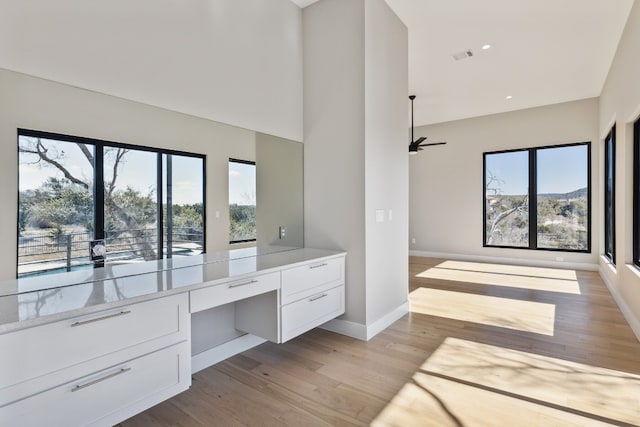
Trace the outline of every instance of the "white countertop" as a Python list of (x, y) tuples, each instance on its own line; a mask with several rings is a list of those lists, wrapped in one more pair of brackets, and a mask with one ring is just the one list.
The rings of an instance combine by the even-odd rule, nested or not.
[(81, 269), (66, 273), (41, 275), (3, 281), (0, 281), (0, 297), (50, 289), (56, 289), (67, 286), (75, 286), (80, 284), (100, 281), (127, 276), (131, 276), (193, 266), (237, 259), (259, 256), (277, 252), (291, 251), (298, 247), (266, 246), (264, 247), (254, 247), (217, 252), (193, 256), (177, 257), (168, 259), (122, 264), (107, 264), (102, 268), (95, 269), (91, 268)]
[(217, 284), (255, 274), (265, 273), (281, 268), (320, 259), (344, 255), (344, 252), (309, 248), (279, 248), (279, 251), (264, 249), (249, 248), (233, 251), (124, 265), (19, 279), (0, 283), (0, 334), (37, 325), (70, 318), (118, 306), (156, 298), (171, 294)]

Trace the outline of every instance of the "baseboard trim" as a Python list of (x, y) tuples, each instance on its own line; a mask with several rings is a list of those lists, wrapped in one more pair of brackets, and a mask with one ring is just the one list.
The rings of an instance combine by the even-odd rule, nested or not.
[(604, 265), (600, 265), (599, 274), (613, 298), (635, 335), (638, 341), (640, 341), (640, 319), (638, 319), (622, 297), (615, 286), (611, 282), (608, 277), (602, 269), (610, 267), (606, 264)]
[(191, 359), (191, 373), (193, 374), (222, 361), (230, 357), (266, 342), (265, 339), (250, 334), (246, 334), (208, 350), (192, 356)]
[(332, 319), (319, 327), (326, 330), (344, 335), (364, 341), (367, 341), (367, 335), (366, 326), (360, 323), (339, 319)]
[(339, 319), (334, 319), (322, 325), (320, 328), (364, 341), (368, 341), (376, 335), (381, 332), (402, 317), (411, 311), (410, 302), (408, 300), (370, 325), (364, 325), (360, 323)]
[(591, 271), (600, 271), (597, 263), (585, 263), (565, 262), (546, 260), (535, 260), (520, 258), (513, 258), (486, 256), (480, 256), (459, 254), (421, 251), (411, 250), (408, 255), (412, 256), (438, 258), (462, 261), (479, 262), (514, 265), (522, 265), (536, 267), (568, 269)]

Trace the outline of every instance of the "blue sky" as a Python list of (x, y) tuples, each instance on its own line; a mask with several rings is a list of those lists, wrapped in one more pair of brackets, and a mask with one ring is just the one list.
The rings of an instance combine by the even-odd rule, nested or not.
[(256, 205), (256, 165), (245, 164), (236, 162), (229, 162), (229, 204), (250, 205)]
[[(583, 145), (538, 150), (537, 162), (538, 194), (551, 193), (567, 193), (587, 186), (587, 146)], [(528, 151), (517, 151), (515, 152), (493, 154), (486, 157), (487, 176), (491, 173), (502, 181), (497, 184), (491, 186), (493, 187), (499, 186), (502, 194), (515, 195), (525, 195), (528, 191)]]

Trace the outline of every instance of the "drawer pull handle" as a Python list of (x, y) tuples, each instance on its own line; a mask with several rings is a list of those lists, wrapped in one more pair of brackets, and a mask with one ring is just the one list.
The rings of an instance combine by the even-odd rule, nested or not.
[(107, 319), (121, 316), (132, 313), (131, 312), (131, 310), (125, 310), (127, 311), (122, 311), (108, 315), (100, 317), (82, 321), (78, 321), (71, 324), (70, 326), (73, 327), (81, 326), (87, 324)]
[(318, 296), (310, 298), (309, 299), (308, 301), (311, 302), (318, 300), (327, 296), (329, 295), (326, 293), (325, 293)]
[(328, 265), (327, 263), (323, 263), (321, 264), (315, 265), (308, 267), (311, 269), (320, 268)]
[(234, 284), (232, 284), (227, 287), (232, 288), (248, 285), (251, 284), (256, 283), (259, 281), (257, 280), (250, 280), (250, 281)]
[(71, 389), (71, 392), (75, 392), (91, 386), (109, 379), (125, 373), (131, 370), (131, 368), (122, 368), (117, 371), (100, 378), (94, 380), (84, 384), (79, 384), (75, 386)]

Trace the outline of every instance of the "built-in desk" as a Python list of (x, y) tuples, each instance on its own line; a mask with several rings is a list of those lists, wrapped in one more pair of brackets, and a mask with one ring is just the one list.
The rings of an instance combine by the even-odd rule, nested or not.
[[(151, 262), (118, 268), (89, 270), (5, 282), (0, 285), (0, 425), (113, 425), (188, 388), (191, 382), (192, 361), (197, 361), (197, 370), (264, 340), (281, 343), (344, 313), (344, 279), (345, 253), (307, 248), (259, 253), (241, 252), (242, 256), (228, 259), (231, 254), (218, 254)], [(233, 329), (231, 338), (197, 355), (193, 353), (192, 341), (195, 335), (207, 334), (208, 329), (219, 331), (220, 325), (207, 323), (208, 318), (220, 317), (223, 312), (225, 328)], [(200, 328), (192, 328), (193, 316), (198, 316)]]

